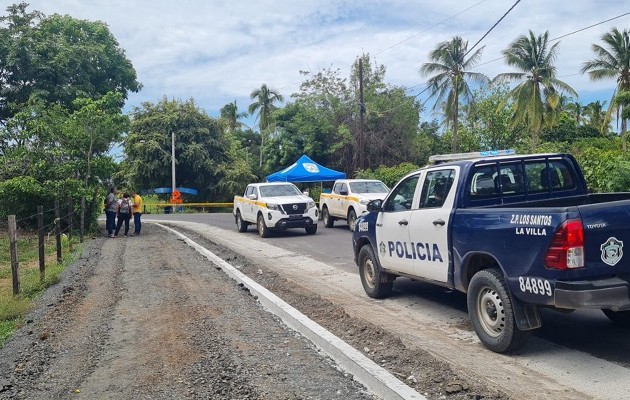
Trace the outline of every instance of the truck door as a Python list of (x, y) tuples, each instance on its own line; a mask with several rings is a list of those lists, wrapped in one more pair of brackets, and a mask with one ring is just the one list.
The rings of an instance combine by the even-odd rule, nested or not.
[(382, 267), (389, 270), (412, 274), (414, 270), (414, 262), (409, 239), (409, 222), (413, 213), (414, 206), (418, 205), (418, 183), (423, 173), (419, 173), (407, 177), (393, 189), (383, 203), (383, 210), (379, 213), (376, 223), (376, 239), (378, 256)]
[(448, 231), (449, 221), (455, 198), (455, 188), (460, 167), (449, 167), (440, 169), (434, 169), (426, 172), (424, 179), (421, 183), (421, 188), (418, 209), (413, 211), (409, 223), (409, 232), (411, 245), (414, 249), (414, 274), (423, 278), (440, 282), (447, 282), (448, 278), (450, 256), (448, 238)]
[(345, 182), (344, 182), (341, 187), (340, 197), (339, 202), (339, 207), (336, 211), (340, 217), (345, 218), (347, 217), (347, 213), (349, 204), (349, 184)]
[(342, 202), (341, 197), (342, 197), (341, 193), (345, 184), (341, 182), (337, 182), (334, 186), (332, 192), (333, 195), (329, 203), (329, 211), (330, 215), (337, 217), (341, 217), (341, 216), (345, 217), (345, 215), (342, 215)]
[(256, 215), (254, 215), (254, 204), (256, 200), (250, 199), (250, 195), (254, 194), (258, 195), (257, 191), (255, 186), (248, 186), (245, 193), (245, 199), (243, 206), (243, 219), (247, 221), (256, 221)]

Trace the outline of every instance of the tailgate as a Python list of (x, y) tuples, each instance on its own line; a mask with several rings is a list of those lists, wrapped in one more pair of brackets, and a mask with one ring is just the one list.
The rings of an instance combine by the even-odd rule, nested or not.
[(615, 275), (630, 273), (630, 200), (624, 200), (577, 206), (583, 220), (585, 247), (585, 261), (588, 276)]

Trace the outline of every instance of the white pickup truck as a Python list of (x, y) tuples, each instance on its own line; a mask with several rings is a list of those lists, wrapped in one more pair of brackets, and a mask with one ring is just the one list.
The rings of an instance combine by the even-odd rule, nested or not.
[(272, 230), (282, 230), (290, 228), (304, 228), (307, 234), (315, 234), (317, 230), (318, 210), (313, 199), (302, 193), (294, 184), (285, 182), (275, 182), (273, 183), (254, 183), (248, 185), (243, 196), (235, 196), (233, 212), (238, 231), (245, 232), (250, 224), (256, 224), (259, 235), (264, 238), (269, 236)]
[(384, 199), (389, 191), (389, 188), (382, 182), (378, 180), (358, 179), (342, 179), (335, 182), (331, 193), (322, 193), (320, 196), (320, 207), (324, 224), (326, 228), (333, 227), (335, 219), (345, 219), (351, 231), (353, 231), (356, 218), (366, 211), (367, 203), (372, 200), (380, 199)]

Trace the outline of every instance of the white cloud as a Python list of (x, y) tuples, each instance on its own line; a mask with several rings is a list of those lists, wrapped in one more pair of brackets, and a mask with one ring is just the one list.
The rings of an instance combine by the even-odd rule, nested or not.
[[(277, 89), (287, 98), (299, 88), (299, 70), (317, 71), (323, 68), (340, 68), (346, 75), (355, 58), (364, 52), (371, 53), (376, 61), (387, 66), (387, 82), (408, 87), (420, 85), (425, 81), (417, 71), (437, 43), (459, 35), (468, 40), (471, 47), (514, 3), (498, 0), (449, 0), (413, 2), (402, 0), (371, 0), (357, 1), (316, 0), (308, 2), (289, 0), (242, 1), (190, 0), (171, 1), (157, 0), (125, 1), (31, 0), (31, 8), (48, 13), (68, 14), (76, 18), (105, 21), (135, 67), (144, 90), (130, 96), (129, 106), (137, 106), (143, 101), (156, 101), (163, 96), (182, 99), (195, 98), (198, 105), (213, 115), (226, 103), (236, 100), (243, 111), (250, 102), (249, 93), (263, 83)], [(480, 45), (486, 45), (481, 64), (497, 58), (510, 42), (530, 29), (538, 34), (549, 30), (551, 39), (630, 11), (627, 3), (619, 0), (577, 0), (573, 2), (538, 0), (520, 2)], [(591, 83), (586, 75), (578, 74), (581, 63), (592, 57), (590, 46), (613, 27), (625, 28), (630, 26), (630, 15), (561, 39), (557, 63), (558, 75), (582, 94), (582, 101), (597, 98), (609, 100), (615, 81)], [(500, 60), (481, 65), (477, 70), (491, 76), (511, 70)]]

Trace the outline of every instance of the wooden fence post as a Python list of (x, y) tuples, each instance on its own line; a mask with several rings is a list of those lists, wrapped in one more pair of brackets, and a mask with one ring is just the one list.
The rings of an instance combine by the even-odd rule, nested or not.
[(67, 205), (68, 215), (67, 219), (68, 225), (68, 235), (67, 233), (68, 241), (68, 248), (69, 252), (73, 252), (72, 243), (72, 239), (73, 211), (73, 206), (71, 198), (67, 198)]
[(45, 238), (44, 225), (44, 221), (43, 206), (37, 206), (38, 222), (38, 248), (40, 277), (40, 281), (43, 281), (45, 278), (45, 244), (44, 240)]
[(60, 215), (59, 204), (59, 200), (54, 200), (55, 224), (56, 247), (57, 253), (57, 262), (60, 263), (62, 262), (62, 255), (61, 236)]
[(16, 296), (20, 293), (19, 271), (19, 264), (17, 250), (17, 232), (16, 219), (15, 215), (8, 215), (8, 224), (10, 244), (10, 251), (12, 271), (13, 295)]
[(84, 237), (85, 217), (85, 199), (83, 196), (81, 199), (81, 203), (80, 208), (81, 206), (80, 213), (80, 243), (83, 243)]

